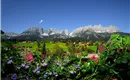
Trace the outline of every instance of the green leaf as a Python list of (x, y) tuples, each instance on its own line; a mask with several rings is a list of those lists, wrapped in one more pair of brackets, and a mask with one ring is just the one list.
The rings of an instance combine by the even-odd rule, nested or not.
[(83, 57), (84, 56), (87, 56), (89, 54), (86, 52), (82, 52)]
[(94, 80), (98, 80), (95, 78), (91, 79)]
[(110, 38), (110, 40), (114, 39), (119, 37), (119, 34), (112, 34)]
[(128, 61), (128, 60), (124, 58), (122, 61), (122, 63), (127, 63)]
[(85, 62), (84, 64), (84, 68), (86, 68), (90, 66), (90, 63), (89, 62)]
[(82, 72), (85, 73), (86, 71), (86, 69), (83, 69)]
[(117, 74), (119, 73), (114, 70), (114, 69), (110, 69), (110, 73), (113, 74)]

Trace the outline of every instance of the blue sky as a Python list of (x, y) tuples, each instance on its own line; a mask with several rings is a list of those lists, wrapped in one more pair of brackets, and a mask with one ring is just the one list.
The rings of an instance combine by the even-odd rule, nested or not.
[[(57, 30), (68, 29), (69, 31), (73, 31), (76, 28), (89, 25), (96, 25), (100, 24), (103, 26), (115, 25), (116, 26), (122, 31), (125, 32), (130, 32), (130, 23), (129, 25), (130, 20), (129, 11), (130, 7), (129, 0), (1, 0), (1, 29), (6, 32), (15, 32), (20, 33), (27, 29), (31, 27), (38, 26), (39, 26), (45, 29), (54, 28), (59, 29)], [(41, 23), (38, 22), (42, 21), (41, 22)]]

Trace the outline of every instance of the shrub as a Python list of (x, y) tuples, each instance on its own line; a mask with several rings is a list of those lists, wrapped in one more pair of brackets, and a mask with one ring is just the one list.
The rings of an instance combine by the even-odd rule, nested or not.
[(71, 44), (71, 45), (68, 46), (68, 49), (71, 54), (73, 54), (77, 51), (76, 50), (75, 46)]
[[(49, 80), (59, 80), (57, 79), (66, 80), (81, 80), (79, 79), (86, 80), (112, 80), (110, 79), (125, 80), (130, 79), (130, 52), (127, 52), (127, 49), (129, 44), (128, 42), (130, 41), (123, 42), (122, 37), (124, 41), (128, 39), (124, 39), (125, 37), (121, 36), (119, 36), (115, 39), (114, 37), (114, 42), (118, 42), (112, 46), (111, 44), (105, 46), (105, 51), (102, 52), (98, 58), (97, 55), (93, 55), (88, 57), (89, 58), (88, 60), (86, 56), (85, 58), (87, 52), (82, 53), (82, 57), (78, 57), (74, 55), (64, 56), (63, 51), (63, 49), (57, 45), (54, 45), (54, 47), (52, 49), (53, 56), (48, 55), (50, 56), (43, 58), (36, 52), (32, 52), (38, 57), (34, 57), (34, 61), (30, 63), (29, 63), (25, 60), (21, 59), (21, 58), (18, 53), (16, 48), (12, 48), (12, 51), (11, 48), (12, 46), (9, 47), (9, 46), (7, 43), (6, 46), (4, 46), (2, 44), (2, 76), (3, 78), (3, 74), (8, 75), (7, 77), (11, 78), (10, 79), (15, 76), (15, 78), (17, 78), (21, 80), (24, 80), (29, 77), (33, 77), (30, 79), (35, 79), (37, 80), (39, 78), (42, 80), (46, 79)], [(119, 48), (119, 49), (123, 50), (121, 51), (114, 50)], [(72, 49), (74, 47), (75, 49), (75, 46), (71, 45)], [(121, 47), (125, 46), (127, 48), (122, 48)], [(20, 78), (22, 74), (23, 78)], [(16, 73), (14, 74), (9, 74), (11, 73)], [(122, 46), (118, 45), (121, 44), (122, 44)], [(13, 56), (13, 58), (11, 57), (9, 56)], [(93, 50), (92, 47), (91, 50)], [(17, 68), (21, 67), (20, 68), (20, 69)], [(113, 43), (113, 39), (112, 42)]]
[(52, 52), (54, 56), (61, 56), (61, 58), (64, 54), (64, 51), (61, 47), (56, 44), (53, 46)]
[[(8, 74), (12, 72), (16, 72), (15, 67), (15, 66), (19, 65), (22, 61), (22, 57), (21, 57), (19, 52), (18, 54), (18, 50), (15, 48), (13, 48), (13, 46), (11, 42), (3, 43), (2, 41), (1, 47), (2, 45), (1, 54), (1, 59), (2, 57), (1, 62), (1, 68), (2, 76), (6, 76)], [(15, 64), (12, 64), (13, 63)]]
[(42, 54), (46, 55), (46, 45), (44, 41), (42, 48)]

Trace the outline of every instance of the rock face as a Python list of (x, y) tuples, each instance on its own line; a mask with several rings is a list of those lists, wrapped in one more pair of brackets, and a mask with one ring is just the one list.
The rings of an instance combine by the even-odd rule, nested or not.
[(13, 37), (21, 35), (19, 33), (9, 32), (4, 32), (1, 37), (1, 38), (5, 39), (9, 39)]
[(16, 36), (21, 35), (19, 33), (11, 32), (8, 32), (4, 33), (4, 35), (9, 36)]
[(104, 27), (100, 25), (93, 25), (95, 26), (88, 25), (90, 26), (81, 27), (74, 30), (70, 35), (74, 37), (78, 35), (76, 34), (79, 34), (89, 32), (102, 33), (107, 33), (120, 32), (120, 31), (117, 27), (110, 25), (112, 26)]
[(11, 39), (9, 38), (15, 39), (22, 40), (20, 39), (25, 40), (34, 40), (41, 39), (56, 38), (60, 38), (64, 39), (69, 37), (69, 33), (68, 30), (64, 29), (66, 30), (57, 30), (53, 28), (51, 28), (47, 30), (44, 29), (40, 27), (32, 27), (24, 31), (20, 34), (16, 33), (10, 33), (8, 32), (3, 35), (3, 38), (6, 39)]
[(32, 27), (24, 31), (20, 34), (11, 32), (12, 33), (7, 32), (9, 33), (5, 32), (5, 33), (2, 37), (5, 39), (9, 39), (9, 38), (13, 39), (24, 40), (35, 40), (42, 39), (57, 38), (55, 39), (59, 38), (58, 39), (75, 38), (78, 39), (93, 40), (91, 41), (96, 40), (94, 41), (99, 40), (108, 40), (111, 35), (111, 34), (117, 32), (115, 33), (130, 35), (130, 34), (120, 32), (120, 31), (117, 27), (113, 26), (103, 27), (101, 25), (97, 25), (93, 26), (90, 25), (88, 26), (78, 28), (73, 31), (69, 33), (69, 31), (67, 29), (63, 30), (57, 30), (53, 28), (51, 28), (47, 30), (44, 29), (40, 27)]
[(43, 33), (44, 33), (44, 32), (43, 28), (39, 27), (32, 27), (26, 30), (21, 34), (26, 35), (36, 35), (34, 34), (39, 35)]

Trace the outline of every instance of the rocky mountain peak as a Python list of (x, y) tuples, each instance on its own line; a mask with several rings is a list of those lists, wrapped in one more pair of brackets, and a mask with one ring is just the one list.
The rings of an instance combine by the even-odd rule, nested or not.
[(22, 34), (30, 35), (37, 34), (42, 34), (44, 31), (44, 29), (40, 27), (32, 27), (28, 29), (23, 32)]
[(55, 38), (63, 38), (61, 39), (70, 38), (77, 37), (89, 40), (94, 39), (94, 40), (99, 39), (104, 39), (109, 37), (108, 33), (109, 34), (110, 34), (114, 32), (120, 32), (120, 30), (115, 26), (111, 25), (107, 27), (103, 27), (103, 26), (99, 24), (100, 25), (93, 25), (95, 26), (90, 25), (77, 28), (71, 32), (69, 33), (70, 32), (66, 29), (62, 30), (57, 30), (53, 28), (51, 28), (47, 30), (46, 30), (41, 27), (32, 27), (24, 31), (20, 34), (10, 33), (6, 33), (4, 34), (6, 39), (9, 35), (10, 39), (11, 37), (19, 39), (24, 39), (22, 38), (29, 39), (40, 39)]

